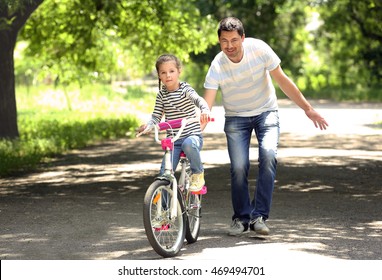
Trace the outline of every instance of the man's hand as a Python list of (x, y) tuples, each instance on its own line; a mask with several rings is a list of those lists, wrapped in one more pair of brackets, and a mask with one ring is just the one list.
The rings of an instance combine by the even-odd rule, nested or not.
[(329, 126), (325, 119), (317, 112), (312, 108), (307, 109), (305, 112), (308, 117), (308, 118), (312, 120), (316, 128), (320, 128), (322, 130), (327, 130), (325, 129)]

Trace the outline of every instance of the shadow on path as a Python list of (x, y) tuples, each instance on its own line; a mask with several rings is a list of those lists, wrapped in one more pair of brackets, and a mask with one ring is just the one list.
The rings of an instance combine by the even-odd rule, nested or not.
[[(239, 258), (250, 251), (257, 252), (265, 259), (292, 257), (297, 258), (382, 259), (382, 192), (380, 171), (382, 167), (380, 137), (376, 135), (364, 136), (343, 136), (329, 135), (301, 138), (285, 133), (282, 137), (276, 186), (269, 225), (273, 233), (267, 238), (249, 237), (230, 237), (225, 234), (231, 215), (229, 167), (224, 134), (206, 134), (203, 154), (209, 193), (204, 197), (202, 227), (199, 240), (195, 244), (185, 245), (177, 259), (221, 259), (227, 256)], [(70, 153), (42, 166), (40, 170), (34, 173), (11, 178), (0, 179), (0, 259), (138, 259), (162, 259), (151, 249), (144, 232), (142, 218), (142, 204), (144, 193), (158, 170), (162, 153), (149, 138), (114, 140)], [(251, 186), (255, 185), (257, 162), (255, 156), (251, 159)], [(332, 156), (327, 152), (334, 150), (344, 152)], [(307, 146), (312, 154), (305, 155)]]

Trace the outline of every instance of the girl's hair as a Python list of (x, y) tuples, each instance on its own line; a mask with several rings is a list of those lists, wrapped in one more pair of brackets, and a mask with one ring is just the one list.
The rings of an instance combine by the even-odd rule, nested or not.
[(158, 76), (159, 84), (159, 90), (161, 90), (161, 81), (159, 77), (159, 69), (160, 65), (166, 62), (173, 61), (174, 61), (178, 70), (180, 71), (182, 66), (180, 61), (175, 55), (169, 54), (164, 54), (160, 56), (159, 56), (156, 62), (156, 65), (155, 65)]
[(240, 36), (243, 36), (244, 34), (244, 28), (242, 23), (238, 18), (232, 17), (226, 17), (220, 21), (218, 29), (218, 36), (220, 39), (221, 32), (224, 31), (237, 31)]

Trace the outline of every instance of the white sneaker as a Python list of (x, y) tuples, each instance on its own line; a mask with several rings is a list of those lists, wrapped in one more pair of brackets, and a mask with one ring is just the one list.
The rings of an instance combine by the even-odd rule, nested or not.
[(201, 190), (205, 184), (204, 176), (204, 172), (197, 174), (192, 174), (190, 177), (190, 186), (189, 190), (195, 192), (197, 192)]
[(270, 230), (269, 229), (265, 223), (264, 219), (261, 216), (257, 218), (256, 219), (251, 221), (250, 224), (250, 229), (258, 234), (265, 235), (269, 235)]
[(237, 218), (232, 221), (229, 231), (228, 229), (228, 235), (233, 236), (239, 236), (245, 234), (249, 232), (248, 229), (248, 225), (247, 223), (243, 224), (240, 220), (240, 219)]

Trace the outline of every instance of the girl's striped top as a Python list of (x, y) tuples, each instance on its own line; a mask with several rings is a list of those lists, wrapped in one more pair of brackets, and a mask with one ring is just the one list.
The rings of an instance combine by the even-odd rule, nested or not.
[[(183, 118), (190, 118), (197, 117), (197, 108), (199, 108), (202, 113), (209, 113), (209, 108), (207, 102), (201, 97), (197, 93), (187, 82), (180, 82), (180, 86), (176, 91), (169, 92), (164, 85), (157, 95), (154, 110), (151, 119), (147, 124), (147, 125), (160, 123), (164, 114), (165, 121)], [(180, 139), (195, 134), (201, 134), (200, 122), (194, 122), (188, 124), (181, 134)], [(178, 132), (179, 128), (173, 130), (173, 134), (171, 129), (167, 130), (167, 136), (173, 136)]]

